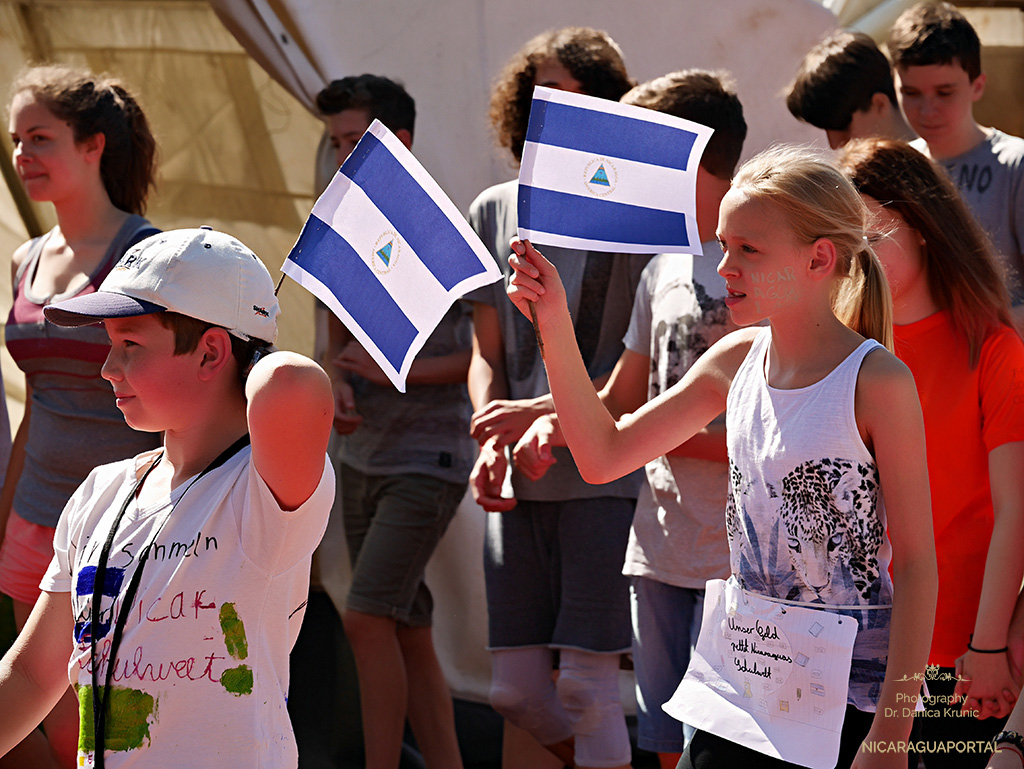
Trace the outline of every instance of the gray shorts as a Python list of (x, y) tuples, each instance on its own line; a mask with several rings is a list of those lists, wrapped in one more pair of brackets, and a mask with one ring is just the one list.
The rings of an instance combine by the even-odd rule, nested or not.
[(626, 652), (632, 646), (628, 580), (621, 572), (636, 500), (611, 497), (599, 498), (554, 502), (520, 501), (510, 513), (488, 513), (485, 541), (485, 572), (489, 621), (489, 649), (499, 649), (532, 646), (566, 647), (598, 652)]
[(413, 474), (377, 476), (364, 474), (342, 463), (340, 467), (344, 527), (353, 569), (352, 583), (347, 600), (347, 609), (377, 616), (390, 617), (403, 624), (415, 627), (430, 627), (433, 601), (424, 581), (425, 567), (454, 515), (465, 493), (466, 485), (448, 482), (430, 476)]

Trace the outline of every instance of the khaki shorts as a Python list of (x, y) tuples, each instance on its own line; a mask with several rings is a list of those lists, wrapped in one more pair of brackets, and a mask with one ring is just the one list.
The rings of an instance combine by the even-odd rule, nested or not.
[(348, 609), (378, 616), (385, 616), (412, 627), (430, 627), (433, 602), (423, 578), (426, 565), (454, 515), (466, 491), (466, 486), (419, 474), (372, 476), (340, 464), (343, 517), (353, 572), (352, 584), (347, 600)]

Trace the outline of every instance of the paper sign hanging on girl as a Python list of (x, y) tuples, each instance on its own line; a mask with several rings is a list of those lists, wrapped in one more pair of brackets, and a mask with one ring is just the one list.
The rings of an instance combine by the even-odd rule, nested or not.
[(846, 709), (852, 652), (859, 624), (851, 617), (772, 601), (743, 590), (734, 579), (708, 581), (701, 630), (688, 670), (672, 698), (663, 706), (665, 711), (686, 724), (774, 757), (814, 769), (833, 769), (839, 756), (839, 741)]

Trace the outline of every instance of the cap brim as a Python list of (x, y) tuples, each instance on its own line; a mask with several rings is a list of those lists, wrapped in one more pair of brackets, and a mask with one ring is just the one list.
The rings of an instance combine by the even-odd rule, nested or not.
[(109, 318), (135, 317), (165, 311), (165, 307), (119, 293), (99, 291), (75, 297), (44, 307), (44, 314), (47, 320), (56, 325), (66, 327), (76, 327), (98, 323)]

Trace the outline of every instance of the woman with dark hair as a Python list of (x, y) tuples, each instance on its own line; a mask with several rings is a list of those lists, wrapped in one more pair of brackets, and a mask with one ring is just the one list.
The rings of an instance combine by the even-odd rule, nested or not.
[[(1021, 396), (1024, 345), (1012, 321), (1008, 294), (991, 246), (942, 168), (901, 141), (874, 139), (847, 144), (840, 165), (863, 196), (874, 216), (875, 248), (887, 272), (893, 293), (895, 350), (914, 375), (923, 408), (939, 577), (939, 597), (929, 663), (941, 673), (930, 675), (926, 717), (914, 719), (922, 740), (991, 741), (1018, 697), (1020, 670), (1007, 653), (1009, 628), (1024, 571), (1024, 400)], [(922, 756), (927, 767), (984, 767), (987, 753), (929, 753)], [(963, 712), (954, 714), (954, 695), (964, 695)]]
[[(14, 81), (8, 112), (14, 165), (31, 200), (52, 202), (58, 224), (49, 232), (18, 247), (12, 259), (13, 304), (5, 330), (8, 350), (26, 376), (26, 408), (15, 441), (0, 501), (0, 590), (13, 598), (16, 625), (21, 630), (39, 594), (38, 585), (53, 556), (54, 527), (68, 498), (95, 466), (129, 457), (159, 445), (159, 436), (129, 429), (118, 409), (110, 385), (99, 374), (110, 343), (101, 325), (62, 330), (44, 322), (44, 305), (95, 290), (129, 246), (158, 231), (142, 215), (154, 175), (156, 145), (146, 119), (136, 100), (118, 81), (66, 66), (47, 65), (27, 68)], [(53, 755), (31, 759), (68, 767), (76, 765), (78, 735), (78, 706), (70, 692), (45, 720), (48, 749), (38, 732), (23, 743), (22, 750)], [(27, 766), (28, 757), (7, 757)]]

